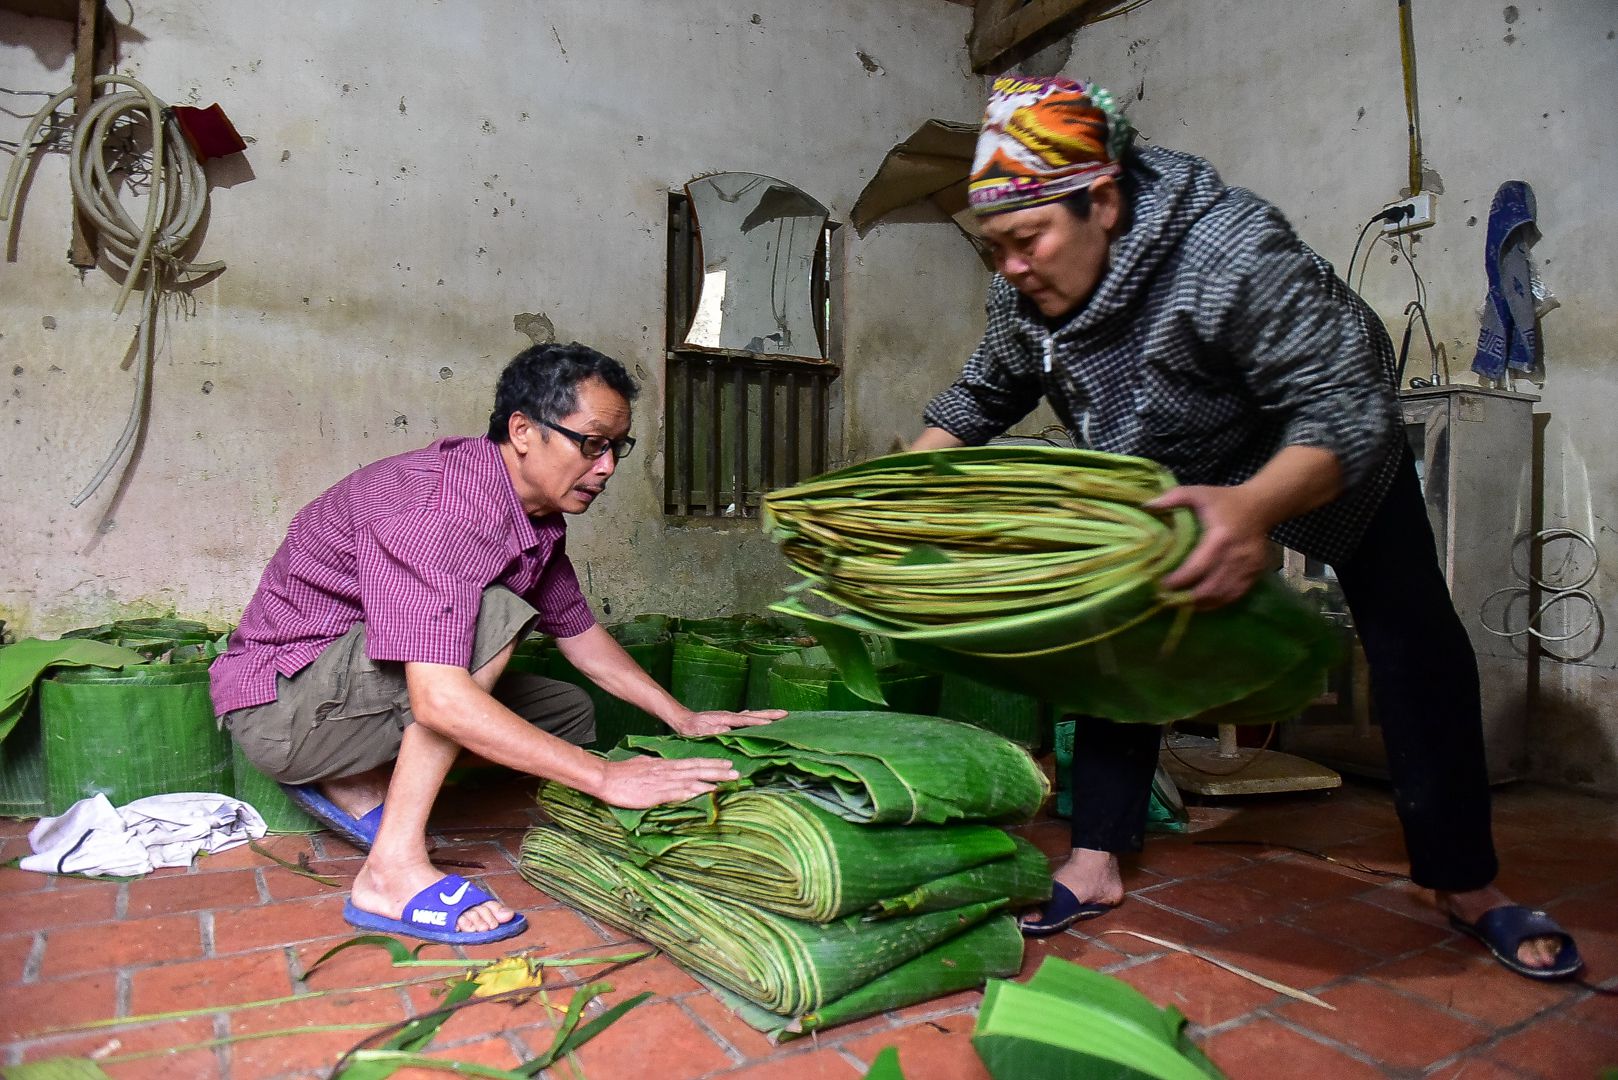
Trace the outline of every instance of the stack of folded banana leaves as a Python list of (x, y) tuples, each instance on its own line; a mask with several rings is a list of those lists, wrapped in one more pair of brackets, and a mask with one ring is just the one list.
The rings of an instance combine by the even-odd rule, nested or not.
[(1211, 611), (1194, 611), (1186, 596), (1163, 593), (1159, 582), (1187, 556), (1198, 538), (1194, 515), (1186, 509), (1152, 511), (1145, 504), (1177, 485), (1171, 473), (1144, 459), (1049, 447), (991, 446), (893, 455), (832, 473), (765, 497), (763, 525), (805, 581), (797, 587), (835, 605), (836, 614), (819, 614), (794, 597), (774, 609), (801, 618), (837, 661), (850, 688), (872, 702), (882, 697), (860, 635), (887, 636), (904, 659), (1031, 695), (1068, 710), (1126, 721), (1164, 723), (1196, 717), (1208, 722), (1269, 722), (1290, 717), (1319, 692), (1339, 649), (1330, 627), (1271, 575), (1236, 603)]
[(772, 724), (699, 738), (632, 736), (610, 756), (721, 757), (732, 760), (740, 778), (699, 799), (642, 810), (619, 809), (552, 782), (542, 788), (538, 800), (556, 825), (532, 830), (525, 839), (520, 870), (530, 884), (659, 947), (721, 994), (749, 1022), (778, 1038), (788, 1038), (967, 988), (1020, 969), (1022, 940), (1010, 909), (1044, 900), (1051, 890), (1047, 861), (1035, 847), (996, 826), (1029, 820), (1049, 792), (1044, 775), (1025, 751), (991, 732), (935, 717), (881, 712), (800, 712)]

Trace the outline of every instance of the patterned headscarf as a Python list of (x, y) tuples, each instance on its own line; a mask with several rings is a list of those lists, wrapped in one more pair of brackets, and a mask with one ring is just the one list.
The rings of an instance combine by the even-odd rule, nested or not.
[(1133, 133), (1108, 91), (1094, 84), (1082, 84), (1062, 77), (1032, 78), (1012, 75), (995, 80), (979, 137), (969, 184), (969, 203), (974, 213), (983, 216), (1054, 202), (1090, 185), (1099, 176), (1117, 176), (1121, 171), (1120, 159)]

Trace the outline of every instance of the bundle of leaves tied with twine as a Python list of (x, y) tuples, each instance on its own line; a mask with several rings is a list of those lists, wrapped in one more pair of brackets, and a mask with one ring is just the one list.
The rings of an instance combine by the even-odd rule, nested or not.
[[(1213, 611), (1196, 611), (1186, 595), (1163, 591), (1160, 581), (1187, 557), (1199, 537), (1195, 516), (1187, 509), (1150, 510), (1145, 505), (1177, 485), (1169, 471), (1146, 459), (1054, 447), (990, 446), (892, 455), (830, 473), (765, 498), (762, 525), (804, 581), (774, 610), (803, 619), (837, 663), (850, 689), (871, 701), (882, 700), (865, 643), (871, 635), (889, 639), (903, 659), (1044, 699), (1063, 709), (1124, 721), (1162, 724), (1192, 718), (1218, 723), (1271, 722), (1290, 717), (1320, 692), (1339, 647), (1330, 627), (1273, 576), (1264, 577), (1239, 601)], [(831, 603), (829, 615), (804, 603), (803, 592)]]

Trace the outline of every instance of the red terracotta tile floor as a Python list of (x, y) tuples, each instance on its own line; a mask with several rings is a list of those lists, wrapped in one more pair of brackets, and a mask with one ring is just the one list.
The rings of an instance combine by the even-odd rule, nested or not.
[[(1046, 956), (1059, 956), (1117, 976), (1191, 1018), (1194, 1036), (1232, 1079), (1399, 1077), (1594, 1079), (1618, 1062), (1618, 1001), (1575, 986), (1531, 982), (1504, 971), (1435, 913), (1427, 896), (1400, 879), (1366, 871), (1401, 871), (1402, 849), (1388, 791), (1352, 781), (1336, 792), (1229, 800), (1193, 807), (1189, 834), (1150, 837), (1145, 853), (1125, 866), (1130, 898), (1116, 913), (1028, 946), (1024, 977)], [(350, 950), (306, 977), (307, 968), (331, 945), (353, 935), (340, 916), (345, 886), (360, 863), (356, 852), (327, 833), (266, 840), (279, 858), (307, 863), (343, 883), (332, 888), (295, 875), (246, 847), (127, 883), (56, 878), (0, 867), (0, 1066), (62, 1055), (92, 1055), (115, 1078), (258, 1080), (320, 1077), (364, 1034), (432, 1007), (433, 972), (391, 967), (381, 951)], [(647, 989), (655, 994), (546, 1077), (797, 1080), (858, 1078), (885, 1046), (896, 1045), (910, 1080), (979, 1080), (987, 1076), (968, 1041), (981, 995), (966, 992), (773, 1047), (666, 958), (654, 956), (610, 973), (615, 989), (595, 1009)], [(1618, 802), (1521, 784), (1495, 793), (1503, 886), (1554, 913), (1578, 936), (1593, 984), (1618, 988)], [(527, 915), (532, 928), (521, 938), (459, 955), (493, 956), (516, 950), (606, 956), (630, 947), (621, 934), (536, 892), (515, 871), (523, 827), (539, 816), (516, 779), (451, 791), (433, 817), (440, 856), (482, 866), (466, 870)], [(434, 1044), (437, 1055), (509, 1068), (549, 1046), (557, 1014), (532, 1000), (524, 1005), (487, 1004), (452, 1018)], [(1315, 995), (1336, 1011), (1291, 1000), (1196, 957), (1133, 935), (1174, 942)], [(1065, 823), (1044, 819), (1021, 830), (1053, 856), (1066, 847)], [(25, 854), (27, 822), (0, 822), (0, 860)], [(316, 992), (321, 995), (228, 1013), (210, 1008)], [(85, 1029), (86, 1023), (185, 1010), (199, 1013)], [(211, 1045), (231, 1036), (289, 1030), (298, 1034)], [(566, 1005), (566, 990), (549, 995), (551, 1006)]]

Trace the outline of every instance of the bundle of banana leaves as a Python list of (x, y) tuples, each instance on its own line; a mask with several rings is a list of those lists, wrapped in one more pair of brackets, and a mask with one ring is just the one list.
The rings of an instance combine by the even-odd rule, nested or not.
[(701, 737), (631, 737), (611, 758), (642, 752), (670, 758), (698, 756), (729, 758), (739, 776), (705, 797), (647, 809), (618, 809), (552, 782), (538, 798), (556, 827), (532, 830), (525, 841), (520, 870), (533, 885), (668, 951), (677, 961), (724, 991), (742, 1018), (782, 1038), (974, 986), (991, 975), (1015, 973), (1021, 961), (1020, 932), (1004, 908), (1042, 901), (1050, 895), (1050, 870), (1040, 850), (985, 823), (1030, 819), (1049, 791), (1044, 775), (1025, 750), (987, 731), (935, 717), (882, 712), (804, 712), (768, 725)]
[(1126, 721), (1164, 723), (1196, 717), (1212, 722), (1266, 722), (1291, 716), (1319, 692), (1338, 648), (1329, 627), (1273, 577), (1264, 578), (1239, 602), (1213, 611), (1195, 612), (1185, 596), (1165, 593), (1159, 583), (1193, 549), (1199, 532), (1189, 510), (1148, 511), (1144, 505), (1177, 485), (1171, 473), (1144, 459), (1051, 447), (993, 446), (893, 455), (841, 470), (765, 497), (763, 526), (805, 581), (798, 587), (836, 606), (836, 614), (819, 614), (794, 597), (774, 609), (803, 620), (838, 663), (850, 688), (873, 702), (882, 697), (860, 635), (887, 636), (904, 659), (1031, 695), (1066, 709)]
[(879, 921), (863, 921), (856, 916), (823, 924), (788, 918), (722, 896), (711, 888), (695, 888), (638, 867), (558, 828), (531, 829), (523, 844), (521, 872), (535, 886), (662, 949), (683, 966), (754, 1004), (764, 1015), (743, 1016), (778, 1037), (801, 1034), (981, 984), (988, 977), (1013, 974), (1021, 964), (1022, 942), (1013, 917), (997, 914), (1001, 900)]
[[(829, 812), (853, 822), (908, 825), (977, 821), (1015, 823), (1030, 820), (1050, 791), (1046, 777), (1027, 752), (999, 736), (967, 724), (900, 712), (798, 712), (774, 723), (700, 737), (632, 736), (624, 741), (628, 750), (669, 758), (701, 757), (730, 759), (740, 778), (726, 785), (732, 789), (760, 788), (799, 793)], [(684, 812), (690, 802), (673, 807), (611, 811), (627, 828), (636, 829), (642, 820)]]
[(822, 809), (800, 794), (752, 789), (721, 793), (706, 808), (685, 803), (642, 818), (635, 829), (626, 829), (609, 807), (592, 797), (551, 781), (541, 788), (538, 803), (554, 822), (639, 867), (796, 919), (825, 923), (858, 912), (874, 918), (947, 909), (994, 899), (1020, 906), (1044, 900), (1050, 893), (1050, 876), (1045, 856), (1030, 844), (995, 827), (975, 824), (940, 826), (859, 826)]
[(86, 639), (124, 647), (141, 653), (150, 662), (178, 665), (189, 663), (210, 664), (228, 645), (230, 629), (213, 627), (203, 622), (167, 617), (120, 619), (100, 626), (68, 631), (62, 635), (63, 639)]

